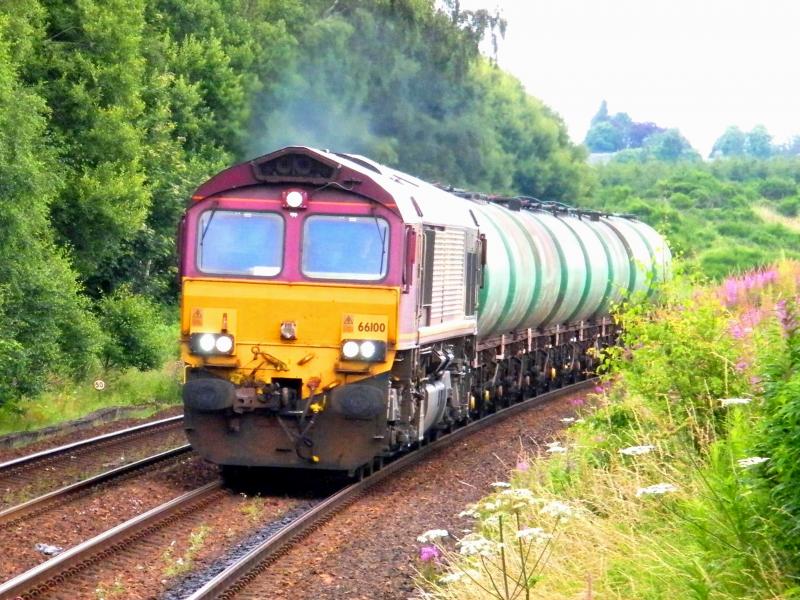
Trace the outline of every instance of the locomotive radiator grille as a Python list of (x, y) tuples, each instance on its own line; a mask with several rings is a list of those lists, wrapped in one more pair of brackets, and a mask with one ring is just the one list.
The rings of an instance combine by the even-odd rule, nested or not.
[(433, 292), (431, 306), (431, 324), (442, 323), (451, 320), (464, 318), (466, 290), (465, 277), (465, 232), (457, 229), (447, 229), (436, 233), (434, 248), (434, 261), (432, 275), (432, 282)]

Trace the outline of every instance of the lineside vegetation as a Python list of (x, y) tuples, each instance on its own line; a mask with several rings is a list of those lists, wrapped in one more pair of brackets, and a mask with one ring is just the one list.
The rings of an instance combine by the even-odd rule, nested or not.
[(679, 276), (666, 287), (661, 305), (621, 307), (618, 318), (625, 324), (624, 344), (606, 353), (604, 383), (593, 394), (590, 407), (570, 425), (563, 439), (548, 444), (538, 456), (521, 456), (509, 482), (497, 482), (495, 491), (462, 514), (472, 533), (451, 537), (446, 531), (422, 540), (420, 570), (426, 598), (476, 598), (785, 598), (796, 597), (800, 566), (796, 528), (800, 512), (800, 492), (796, 484), (800, 452), (800, 393), (800, 327), (798, 321), (800, 263), (786, 260), (774, 267), (726, 279), (722, 285), (699, 286), (689, 276)]

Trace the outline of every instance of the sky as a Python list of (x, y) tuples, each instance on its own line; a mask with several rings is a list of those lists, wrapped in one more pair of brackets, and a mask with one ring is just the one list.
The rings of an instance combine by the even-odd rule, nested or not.
[(708, 156), (714, 141), (731, 125), (747, 131), (762, 123), (779, 143), (800, 134), (800, 1), (784, 0), (460, 0), (464, 9), (499, 7), (508, 24), (505, 40), (501, 40), (498, 56), (500, 66), (520, 79), (530, 94), (537, 96), (562, 116), (575, 143), (583, 141), (591, 119), (605, 98), (610, 113), (627, 112), (634, 121), (653, 121), (661, 127), (676, 127), (703, 156)]

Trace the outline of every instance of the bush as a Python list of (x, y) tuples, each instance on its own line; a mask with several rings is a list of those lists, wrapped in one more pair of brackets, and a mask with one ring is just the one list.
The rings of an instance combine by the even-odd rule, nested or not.
[(759, 183), (758, 188), (759, 193), (764, 197), (769, 199), (776, 200), (788, 197), (794, 195), (797, 190), (797, 185), (793, 179), (772, 176), (767, 178)]
[(794, 577), (800, 576), (800, 537), (797, 532), (800, 521), (800, 418), (800, 332), (796, 322), (798, 308), (796, 303), (781, 301), (778, 305), (778, 318), (773, 328), (765, 336), (765, 352), (761, 359), (765, 364), (764, 381), (764, 417), (760, 429), (760, 441), (755, 452), (760, 456), (769, 457), (766, 472), (766, 487), (771, 495), (774, 512), (771, 516), (778, 531), (777, 540), (793, 559), (790, 568)]
[(102, 349), (102, 356), (106, 368), (113, 366), (120, 368), (134, 367), (143, 370), (158, 368), (168, 357), (172, 349), (170, 330), (164, 322), (157, 306), (145, 297), (134, 294), (126, 285), (113, 294), (102, 299), (98, 302), (99, 319), (106, 336)]
[(792, 196), (784, 199), (777, 205), (777, 210), (783, 215), (789, 217), (796, 217), (800, 211), (800, 197), (796, 196)]
[(698, 258), (702, 271), (710, 277), (716, 279), (720, 279), (732, 273), (743, 271), (761, 266), (769, 262), (770, 256), (759, 247), (727, 244), (713, 247), (703, 252)]

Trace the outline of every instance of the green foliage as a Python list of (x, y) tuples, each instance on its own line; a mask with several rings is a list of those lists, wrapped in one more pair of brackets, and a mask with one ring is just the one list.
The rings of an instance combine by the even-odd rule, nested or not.
[(664, 129), (651, 122), (634, 122), (628, 114), (623, 112), (609, 115), (606, 101), (603, 100), (597, 114), (591, 119), (591, 126), (587, 133), (584, 143), (591, 152), (622, 152), (621, 160), (627, 162), (646, 159), (648, 154), (636, 151), (645, 146), (650, 137), (665, 133)]
[(790, 178), (774, 176), (771, 176), (758, 183), (758, 191), (762, 197), (772, 200), (779, 200), (796, 194), (797, 190), (797, 182)]
[(763, 125), (757, 125), (749, 133), (744, 133), (737, 127), (730, 127), (717, 139), (712, 148), (711, 157), (751, 157), (762, 159), (781, 153), (790, 155), (794, 154), (791, 144), (785, 148), (776, 147), (772, 143), (772, 137)]
[(784, 198), (776, 207), (781, 214), (788, 217), (797, 217), (800, 212), (800, 196), (791, 196), (793, 197)]
[(702, 272), (715, 279), (720, 279), (732, 273), (742, 272), (766, 264), (770, 261), (770, 256), (760, 248), (756, 246), (728, 243), (707, 249), (698, 255), (698, 264)]
[(84, 278), (92, 278), (99, 267), (117, 259), (122, 241), (133, 236), (143, 226), (151, 200), (142, 166), (143, 134), (141, 119), (145, 107), (142, 99), (144, 66), (141, 50), (144, 21), (144, 0), (115, 0), (99, 2), (83, 0), (76, 2), (47, 2), (48, 20), (40, 55), (31, 63), (28, 77), (37, 83), (48, 82), (40, 88), (52, 112), (49, 127), (67, 161), (62, 162), (61, 174), (65, 184), (51, 206), (53, 222), (61, 238), (72, 250), (76, 267)]
[(700, 160), (699, 154), (693, 149), (689, 143), (680, 133), (677, 129), (668, 129), (666, 131), (655, 133), (647, 137), (643, 145), (645, 151), (647, 156), (659, 160), (673, 162), (680, 160), (686, 160), (695, 161)]
[[(34, 39), (41, 34), (41, 9), (35, 2), (15, 4), (0, 10), (0, 187), (3, 199), (3, 209), (0, 215), (0, 318), (3, 324), (0, 352), (4, 366), (0, 370), (0, 403), (41, 390), (50, 374), (79, 375), (85, 372), (93, 359), (98, 337), (98, 329), (83, 297), (64, 251), (55, 246), (48, 218), (51, 203), (61, 188), (55, 152), (47, 145), (46, 128), (48, 110), (42, 97), (21, 81), (22, 64), (34, 49)], [(25, 31), (31, 38), (11, 42), (9, 36)]]
[(777, 156), (768, 160), (740, 159), (717, 160), (711, 163), (693, 162), (639, 161), (625, 164), (614, 161), (607, 165), (595, 167), (599, 185), (587, 205), (594, 208), (635, 214), (667, 235), (673, 251), (688, 259), (690, 267), (718, 280), (728, 274), (767, 264), (781, 257), (800, 257), (800, 236), (792, 224), (763, 214), (761, 209), (794, 217), (798, 204), (796, 192), (800, 174), (800, 160)]
[(282, 145), (301, 143), (367, 155), (420, 177), (462, 187), (567, 200), (586, 190), (588, 181), (582, 151), (570, 142), (563, 121), (539, 102), (527, 95), (519, 82), (478, 56), (476, 42), (485, 33), (503, 28), (491, 15), (463, 12), (453, 3), (450, 14), (434, 11), (428, 3), (358, 2), (353, 0), (319, 7), (322, 12), (311, 17), (315, 25), (298, 33), (300, 45), (288, 59), (278, 81), (261, 95), (253, 129), (265, 133), (251, 139), (250, 154), (262, 153)]
[(765, 350), (760, 358), (765, 367), (764, 378), (765, 417), (759, 424), (759, 442), (754, 446), (758, 455), (768, 457), (764, 489), (768, 491), (774, 506), (773, 513), (769, 515), (779, 532), (777, 538), (791, 559), (788, 566), (795, 577), (800, 577), (800, 539), (797, 534), (797, 525), (800, 520), (800, 489), (797, 484), (800, 473), (800, 332), (797, 325), (798, 304), (794, 301), (780, 300), (778, 307), (778, 320), (771, 329), (765, 332)]
[(111, 296), (105, 297), (98, 302), (99, 321), (107, 337), (102, 349), (102, 356), (106, 368), (113, 366), (119, 368), (135, 367), (141, 370), (153, 369), (160, 366), (169, 355), (174, 343), (170, 343), (171, 331), (163, 322), (157, 306), (146, 298), (132, 293), (128, 287), (122, 287)]
[(796, 296), (800, 263), (784, 263), (779, 268), (727, 280), (721, 289), (699, 287), (681, 275), (664, 287), (658, 307), (622, 307), (619, 317), (626, 328), (623, 349), (614, 349), (606, 356), (607, 380), (593, 397), (594, 407), (569, 427), (561, 441), (548, 444), (548, 457), (538, 454), (519, 461), (508, 488), (488, 496), (464, 512), (476, 520), (473, 529), (487, 560), (447, 555), (449, 573), (469, 573), (469, 577), (448, 577), (426, 587), (436, 598), (473, 599), (492, 596), (483, 581), (502, 581), (491, 568), (498, 526), (510, 517), (525, 522), (540, 518), (556, 502), (562, 515), (557, 536), (548, 540), (547, 557), (537, 573), (536, 597), (683, 598), (708, 599), (795, 598), (800, 551), (797, 533), (800, 506), (797, 479), (800, 475), (800, 390), (796, 374), (800, 353), (796, 308), (778, 299)]

